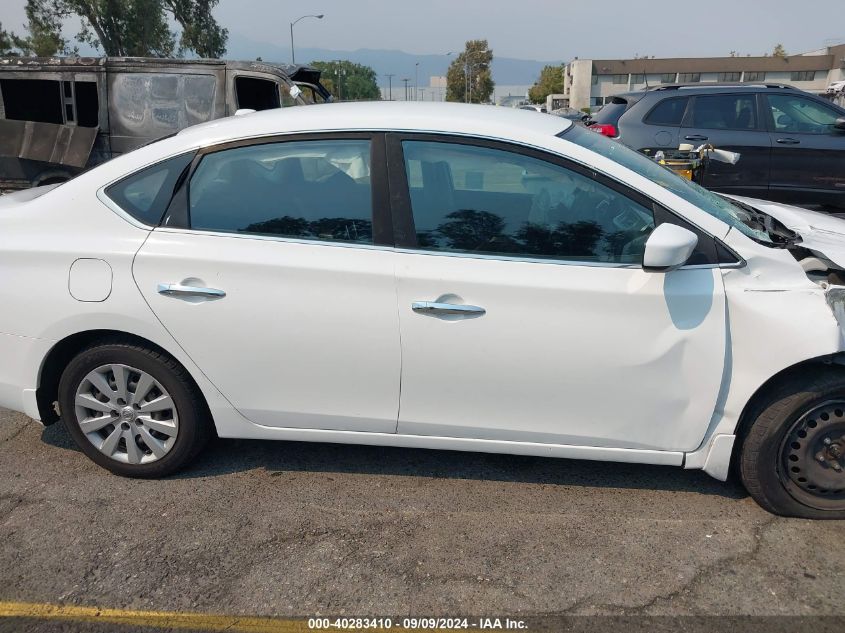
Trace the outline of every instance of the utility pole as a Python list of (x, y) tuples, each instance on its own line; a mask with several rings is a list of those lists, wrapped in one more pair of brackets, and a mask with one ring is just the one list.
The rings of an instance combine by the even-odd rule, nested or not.
[(402, 80), (404, 84), (405, 93), (404, 94), (404, 100), (407, 101), (409, 100), (409, 90), (408, 85), (410, 81), (410, 78), (403, 78)]
[(414, 101), (418, 100), (418, 89), (419, 91), (418, 82), (419, 62), (415, 62), (415, 69), (414, 92)]
[(387, 74), (385, 75), (388, 79), (389, 83), (389, 96), (388, 100), (391, 101), (393, 100), (392, 95), (392, 78), (396, 75), (392, 74)]

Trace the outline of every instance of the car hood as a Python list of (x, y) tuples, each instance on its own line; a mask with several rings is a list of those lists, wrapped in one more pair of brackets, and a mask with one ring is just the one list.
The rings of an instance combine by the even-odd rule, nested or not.
[(736, 196), (725, 196), (744, 203), (770, 215), (800, 236), (802, 240), (801, 246), (824, 256), (841, 268), (845, 269), (845, 220), (837, 216), (770, 201)]

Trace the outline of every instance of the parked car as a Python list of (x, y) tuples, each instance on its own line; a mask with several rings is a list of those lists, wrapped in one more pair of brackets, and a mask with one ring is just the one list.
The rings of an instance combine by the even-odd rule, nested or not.
[(65, 181), (85, 169), (191, 125), (234, 114), (237, 109), (265, 109), (322, 102), (332, 98), (320, 82), (320, 71), (306, 66), (292, 66), (253, 62), (144, 58), (48, 58), (0, 57), (0, 190), (11, 190)]
[(51, 425), (60, 418), (85, 455), (114, 473), (135, 477), (162, 477), (186, 466), (210, 436), (402, 446), (672, 465), (701, 470), (725, 480), (733, 462), (751, 495), (771, 512), (806, 517), (845, 517), (845, 220), (772, 203), (722, 198), (677, 176), (641, 154), (566, 120), (509, 109), (467, 105), (384, 102), (261, 112), (200, 125), (111, 160), (63, 184), (0, 197), (0, 404)]
[(676, 148), (682, 143), (710, 143), (718, 148), (741, 153), (738, 164), (712, 164), (702, 184), (713, 191), (798, 203), (825, 204), (845, 207), (845, 110), (827, 100), (785, 85), (761, 85), (741, 84), (713, 85), (697, 84), (661, 87), (618, 95), (593, 117), (593, 130), (614, 138), (639, 151), (653, 153), (661, 149)]
[(547, 111), (545, 105), (537, 104), (527, 104), (519, 106), (519, 109), (534, 111), (540, 113), (546, 113)]
[(583, 111), (572, 108), (566, 107), (564, 108), (560, 108), (549, 112), (549, 114), (574, 121), (585, 122), (591, 117)]
[(845, 92), (845, 80), (834, 82), (826, 88), (826, 93), (831, 95), (838, 94)]

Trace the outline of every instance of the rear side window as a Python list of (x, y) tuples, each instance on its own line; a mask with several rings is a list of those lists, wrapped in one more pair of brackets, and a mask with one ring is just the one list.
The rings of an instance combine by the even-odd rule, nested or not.
[(616, 125), (621, 116), (626, 110), (628, 106), (628, 100), (618, 97), (613, 97), (611, 101), (603, 106), (596, 114), (591, 117), (593, 123), (604, 124)]
[(192, 176), (189, 189), (190, 224), (193, 229), (232, 233), (253, 234), (329, 242), (373, 243), (372, 222), (372, 195), (370, 161), (370, 142), (366, 140), (331, 140), (290, 141), (252, 145), (215, 152), (204, 157)]
[(670, 126), (680, 126), (689, 100), (689, 97), (679, 97), (666, 99), (662, 101), (650, 111), (643, 122), (653, 125)]
[(180, 155), (139, 171), (106, 188), (105, 194), (131, 216), (146, 225), (155, 226), (159, 224), (171, 199), (176, 184), (180, 176), (192, 161), (194, 153)]
[(754, 95), (743, 94), (745, 95), (719, 95), (697, 96), (693, 104), (692, 127), (703, 129), (754, 130), (758, 128), (757, 113)]

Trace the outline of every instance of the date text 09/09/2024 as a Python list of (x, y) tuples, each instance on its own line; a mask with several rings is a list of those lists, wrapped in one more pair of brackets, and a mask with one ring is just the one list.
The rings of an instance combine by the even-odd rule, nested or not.
[(383, 617), (347, 617), (345, 618), (308, 618), (308, 626), (309, 630), (358, 630), (362, 629), (387, 630), (527, 630), (527, 623), (522, 620), (506, 618), (448, 618), (426, 617), (420, 618), (408, 617), (395, 619)]

